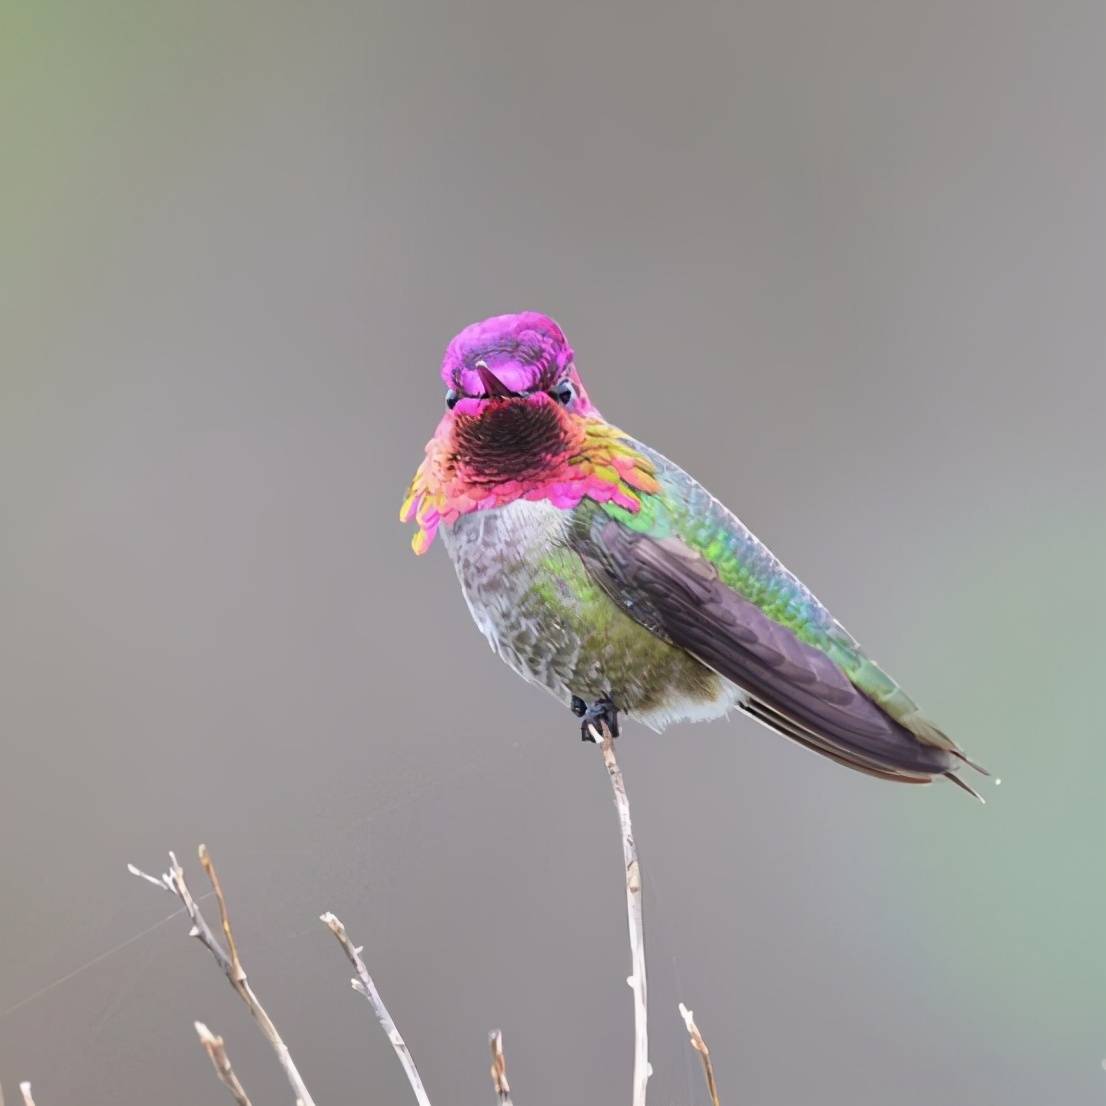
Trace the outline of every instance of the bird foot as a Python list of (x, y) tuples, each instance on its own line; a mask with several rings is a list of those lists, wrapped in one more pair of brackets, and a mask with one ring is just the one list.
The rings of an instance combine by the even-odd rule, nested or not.
[(620, 732), (618, 718), (619, 711), (610, 697), (606, 695), (589, 706), (583, 699), (573, 695), (571, 702), (571, 708), (574, 714), (581, 719), (581, 741), (595, 743), (592, 727), (599, 732), (603, 723), (609, 728), (612, 737), (617, 738)]

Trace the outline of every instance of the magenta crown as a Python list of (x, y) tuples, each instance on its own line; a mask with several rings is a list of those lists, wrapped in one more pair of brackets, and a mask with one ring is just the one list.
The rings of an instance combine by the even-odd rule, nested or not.
[(481, 395), (484, 388), (475, 363), (482, 362), (510, 390), (518, 392), (547, 389), (557, 384), (573, 361), (573, 352), (557, 322), (545, 315), (534, 311), (490, 317), (467, 326), (447, 345), (440, 374), (447, 387), (466, 395)]

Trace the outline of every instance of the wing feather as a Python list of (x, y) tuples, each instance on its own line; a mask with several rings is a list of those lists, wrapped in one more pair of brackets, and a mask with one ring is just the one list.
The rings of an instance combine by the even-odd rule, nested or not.
[(633, 528), (599, 508), (582, 517), (571, 538), (587, 569), (600, 586), (634, 618), (739, 686), (747, 695), (746, 711), (778, 732), (843, 764), (882, 778), (921, 783), (949, 772), (954, 753), (921, 740), (858, 689), (826, 653), (800, 639), (794, 631), (769, 617), (756, 604), (725, 583), (709, 559), (673, 532), (659, 537)]

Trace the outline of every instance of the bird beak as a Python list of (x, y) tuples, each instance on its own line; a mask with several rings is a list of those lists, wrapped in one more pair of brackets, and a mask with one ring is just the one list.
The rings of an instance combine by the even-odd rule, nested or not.
[(474, 368), (480, 378), (486, 396), (490, 398), (509, 398), (515, 395), (488, 367), (483, 360), (476, 362)]

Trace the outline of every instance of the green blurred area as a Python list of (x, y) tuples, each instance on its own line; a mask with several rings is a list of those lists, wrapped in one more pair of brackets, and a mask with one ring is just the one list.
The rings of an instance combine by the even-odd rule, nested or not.
[(965, 774), (987, 799), (985, 812), (965, 806), (947, 813), (936, 833), (923, 808), (912, 808), (913, 847), (924, 866), (940, 877), (943, 894), (915, 899), (914, 907), (945, 950), (932, 966), (931, 990), (970, 980), (955, 1015), (995, 1037), (1016, 1032), (1027, 1055), (1044, 1064), (1058, 1037), (1075, 1032), (1092, 1040), (1106, 1031), (1106, 960), (1099, 935), (1106, 912), (1106, 880), (1100, 878), (1106, 827), (1101, 785), (1106, 776), (1106, 744), (1098, 699), (1106, 671), (1106, 589), (1102, 584), (1098, 554), (1106, 545), (1102, 516), (1090, 503), (1078, 514), (1072, 506), (1027, 518), (1013, 495), (1005, 531), (967, 528), (964, 560), (955, 579), (932, 600), (918, 628), (919, 639), (946, 639), (947, 653), (929, 659), (931, 681), (940, 672), (945, 687), (944, 714), (957, 719), (958, 732), (969, 752), (986, 747), (991, 780)]

